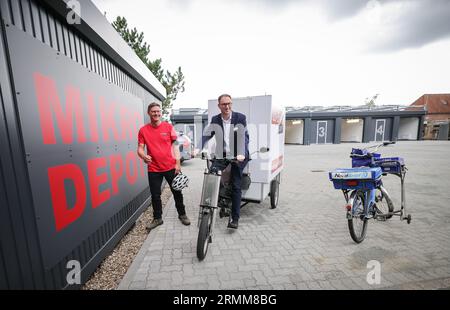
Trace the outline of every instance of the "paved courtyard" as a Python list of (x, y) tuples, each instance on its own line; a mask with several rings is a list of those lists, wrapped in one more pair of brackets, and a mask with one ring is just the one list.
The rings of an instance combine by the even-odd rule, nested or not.
[[(190, 177), (190, 186), (184, 193), (187, 212), (192, 222), (191, 226), (183, 226), (178, 219), (172, 199), (164, 211), (164, 224), (151, 232), (118, 289), (187, 289), (191, 290), (228, 289), (425, 289), (450, 288), (450, 142), (422, 141), (418, 142), (399, 142), (395, 145), (381, 149), (383, 156), (403, 156), (409, 170), (406, 177), (407, 207), (413, 221), (410, 225), (396, 217), (386, 222), (369, 221), (366, 239), (360, 244), (354, 243), (349, 235), (342, 192), (334, 190), (326, 172), (335, 168), (350, 166), (349, 153), (352, 147), (368, 145), (365, 144), (313, 145), (309, 146), (285, 145), (285, 165), (282, 178), (278, 208), (270, 210), (268, 197), (262, 204), (249, 204), (242, 209), (238, 230), (226, 229), (227, 219), (217, 219), (214, 239), (203, 262), (197, 261), (196, 252), (198, 206), (205, 162), (197, 158), (184, 163), (182, 171)], [(396, 176), (384, 177), (385, 186), (394, 199), (398, 209), (400, 200), (400, 181)], [(373, 260), (380, 262), (380, 283), (371, 284), (367, 282), (367, 274), (375, 269), (367, 263)]]

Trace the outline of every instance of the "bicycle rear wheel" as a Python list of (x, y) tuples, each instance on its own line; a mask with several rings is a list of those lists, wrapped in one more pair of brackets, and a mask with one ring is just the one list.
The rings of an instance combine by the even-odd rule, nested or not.
[(394, 211), (394, 207), (391, 199), (384, 189), (383, 191), (381, 187), (381, 186), (377, 188), (376, 187), (375, 198), (375, 199), (377, 210), (376, 209), (377, 214), (382, 216), (386, 219), (392, 218), (392, 214), (388, 215), (385, 214), (391, 213)]
[(212, 211), (203, 214), (201, 219), (198, 236), (197, 243), (197, 256), (200, 261), (204, 259), (207, 253), (209, 245), (212, 221)]
[(270, 182), (270, 201), (271, 209), (275, 209), (277, 207), (279, 198), (279, 182), (278, 177)]
[(367, 227), (367, 219), (365, 215), (364, 208), (365, 197), (364, 196), (364, 192), (360, 191), (356, 191), (353, 195), (354, 195), (353, 203), (351, 213), (352, 211), (352, 218), (348, 220), (348, 225), (350, 234), (352, 239), (357, 243), (361, 243), (364, 239), (366, 235)]

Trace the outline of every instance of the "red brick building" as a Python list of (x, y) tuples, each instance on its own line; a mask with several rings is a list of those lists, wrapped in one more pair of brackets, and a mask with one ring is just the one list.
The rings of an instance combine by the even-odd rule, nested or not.
[(449, 131), (450, 115), (450, 94), (424, 94), (414, 102), (411, 106), (425, 107), (427, 113), (425, 117), (423, 139), (434, 139), (445, 140), (449, 139), (450, 135)]

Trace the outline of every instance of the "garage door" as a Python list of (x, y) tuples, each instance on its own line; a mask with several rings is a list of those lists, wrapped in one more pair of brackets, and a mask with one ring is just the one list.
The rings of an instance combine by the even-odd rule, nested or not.
[(381, 118), (379, 119), (374, 119), (374, 122), (372, 126), (374, 126), (374, 131), (371, 135), (371, 136), (373, 140), (371, 141), (390, 141), (392, 138), (391, 133), (392, 135), (392, 118)]
[(303, 144), (303, 130), (304, 124), (303, 120), (288, 120), (287, 119), (286, 124), (285, 143), (290, 144)]
[(311, 143), (320, 144), (333, 143), (334, 129), (334, 120), (315, 120), (311, 122)]
[(400, 123), (398, 135), (398, 139), (401, 140), (417, 140), (418, 136), (419, 126), (419, 118), (415, 117), (411, 117), (407, 118), (402, 118), (400, 119)]

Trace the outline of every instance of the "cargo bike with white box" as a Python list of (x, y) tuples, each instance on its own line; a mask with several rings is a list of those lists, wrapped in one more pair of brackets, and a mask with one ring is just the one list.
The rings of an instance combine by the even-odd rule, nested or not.
[[(274, 105), (270, 95), (249, 97), (233, 98), (232, 110), (242, 113), (247, 117), (247, 129), (249, 136), (249, 148), (250, 160), (244, 169), (241, 187), (242, 191), (241, 208), (249, 203), (262, 203), (269, 195), (270, 199), (270, 208), (276, 208), (278, 204), (280, 184), (284, 161), (285, 112), (283, 107)], [(197, 258), (203, 260), (213, 239), (214, 229), (218, 213), (221, 218), (231, 216), (231, 187), (228, 168), (221, 171), (211, 169), (213, 160), (224, 160), (228, 165), (237, 158), (217, 156), (218, 151), (214, 139), (210, 139), (202, 152), (202, 158), (206, 160), (206, 168), (204, 174), (198, 221)], [(217, 104), (217, 100), (208, 100), (208, 124), (210, 124), (212, 117), (220, 113)]]

